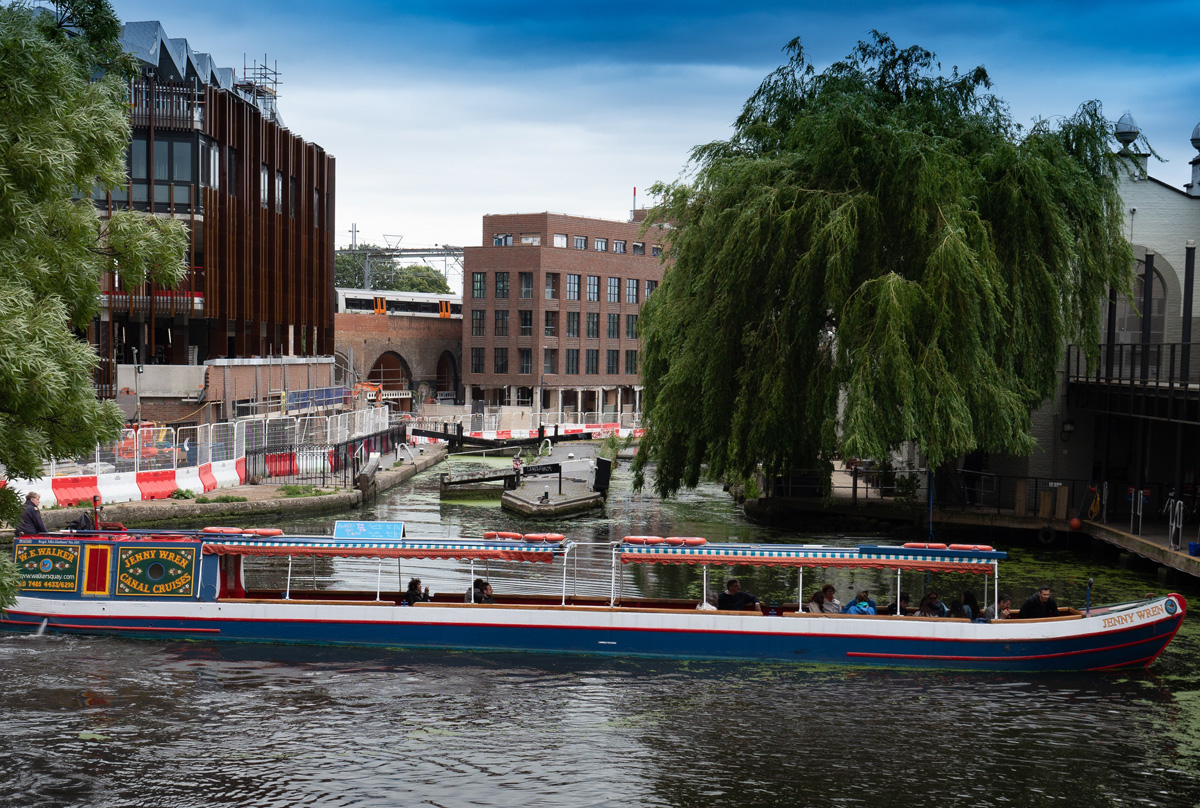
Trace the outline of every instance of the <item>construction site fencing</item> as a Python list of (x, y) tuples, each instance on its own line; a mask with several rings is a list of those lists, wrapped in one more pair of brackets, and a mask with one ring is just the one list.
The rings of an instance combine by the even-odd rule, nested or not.
[(336, 442), (299, 441), (292, 443), (275, 443), (247, 449), (245, 457), (247, 482), (349, 488), (354, 486), (358, 473), (372, 454), (386, 455), (404, 443), (405, 429), (400, 425), (367, 435), (363, 435)]
[(247, 476), (247, 458), (298, 446), (313, 447), (299, 454), (295, 465), (310, 469), (341, 470), (347, 461), (321, 459), (319, 446), (327, 455), (347, 446), (394, 446), (395, 439), (376, 439), (380, 433), (390, 434), (387, 409), (381, 407), (321, 417), (253, 419), (177, 428), (146, 424), (124, 430), (115, 442), (97, 445), (92, 452), (71, 458), (58, 459), (42, 464), (41, 475), (33, 479), (8, 478), (0, 468), (0, 479), (22, 494), (35, 491), (42, 496), (43, 507), (89, 503), (96, 497), (105, 503), (170, 497), (178, 488), (198, 494), (245, 483)]

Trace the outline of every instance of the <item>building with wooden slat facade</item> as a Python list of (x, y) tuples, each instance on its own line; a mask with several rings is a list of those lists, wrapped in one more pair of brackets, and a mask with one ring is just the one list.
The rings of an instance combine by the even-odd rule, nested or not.
[(213, 359), (292, 356), (311, 357), (333, 355), (335, 160), (323, 148), (299, 137), (284, 125), (277, 108), (277, 73), (257, 65), (238, 76), (232, 68), (218, 68), (208, 54), (194, 52), (185, 40), (168, 38), (158, 22), (127, 23), (121, 43), (142, 62), (142, 76), (130, 84), (132, 136), (128, 157), (129, 185), (116, 189), (96, 189), (92, 196), (103, 212), (130, 208), (182, 220), (191, 232), (188, 278), (173, 291), (150, 284), (125, 289), (113, 275), (104, 279), (102, 312), (87, 334), (101, 358), (95, 383), (102, 398), (117, 395), (116, 369), (120, 365), (197, 365)]

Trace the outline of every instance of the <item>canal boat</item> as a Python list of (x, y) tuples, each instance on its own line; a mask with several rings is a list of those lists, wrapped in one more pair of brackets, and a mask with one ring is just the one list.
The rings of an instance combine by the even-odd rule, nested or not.
[[(985, 596), (998, 593), (998, 563), (1006, 554), (983, 546), (922, 544), (857, 546), (720, 544), (693, 537), (628, 537), (598, 550), (611, 555), (612, 569), (607, 595), (578, 596), (568, 584), (568, 560), (584, 546), (555, 534), (487, 534), (481, 539), (406, 538), (402, 526), (383, 537), (363, 531), (329, 537), (283, 536), (280, 531), (209, 528), (199, 531), (146, 531), (62, 532), (18, 539), (14, 546), (20, 591), (15, 604), (0, 617), (0, 630), (173, 639), (717, 659), (1000, 671), (1095, 671), (1149, 666), (1171, 642), (1186, 613), (1185, 598), (1175, 594), (1086, 609), (1062, 608), (1056, 618), (981, 621), (906, 615), (807, 614), (795, 603), (736, 612), (713, 610), (703, 600), (646, 598), (625, 593), (619, 569), (628, 564), (701, 564), (706, 588), (708, 567), (769, 566), (794, 569), (800, 593), (805, 569), (860, 568), (895, 571), (898, 587), (902, 572), (921, 571), (983, 575)], [(470, 603), (456, 593), (409, 605), (402, 590), (382, 583), (399, 577), (399, 565), (410, 559), (443, 559), (474, 575), (477, 565), (495, 562), (559, 565), (534, 576), (560, 590), (542, 595), (496, 595), (497, 603)], [(294, 559), (370, 558), (379, 560), (375, 591), (300, 590), (291, 570)], [(283, 587), (247, 587), (246, 560), (288, 558)]]

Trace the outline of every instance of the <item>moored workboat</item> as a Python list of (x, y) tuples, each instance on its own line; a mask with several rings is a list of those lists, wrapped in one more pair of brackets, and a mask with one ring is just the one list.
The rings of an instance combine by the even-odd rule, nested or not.
[[(899, 615), (805, 614), (796, 604), (746, 613), (696, 609), (700, 601), (630, 598), (620, 590), (619, 564), (670, 564), (775, 566), (795, 569), (801, 593), (805, 568), (851, 567), (981, 574), (997, 592), (998, 563), (1006, 554), (976, 546), (857, 546), (712, 544), (695, 537), (631, 537), (610, 547), (613, 566), (609, 597), (569, 595), (565, 560), (578, 546), (558, 534), (466, 539), (411, 539), (394, 527), (383, 536), (307, 537), (225, 528), (196, 531), (67, 532), (17, 540), (14, 550), (22, 588), (16, 604), (0, 618), (0, 629), (209, 640), (763, 660), (879, 666), (1021, 671), (1096, 670), (1147, 666), (1168, 646), (1187, 611), (1184, 599), (1176, 594), (1086, 610), (1062, 609), (1056, 618), (984, 622)], [(384, 559), (445, 559), (472, 564), (501, 560), (562, 565), (562, 591), (543, 595), (506, 595), (496, 604), (464, 603), (461, 595), (445, 595), (401, 609), (404, 594), (381, 589)], [(291, 573), (283, 590), (247, 589), (244, 571), (245, 558), (379, 558), (380, 583), (373, 592), (293, 591)]]

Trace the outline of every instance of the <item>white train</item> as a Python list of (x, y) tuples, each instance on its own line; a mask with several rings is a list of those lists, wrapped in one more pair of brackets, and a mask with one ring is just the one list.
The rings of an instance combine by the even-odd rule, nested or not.
[(342, 313), (365, 313), (462, 319), (462, 305), (461, 296), (453, 294), (385, 291), (343, 288), (335, 289), (337, 296), (337, 312)]

